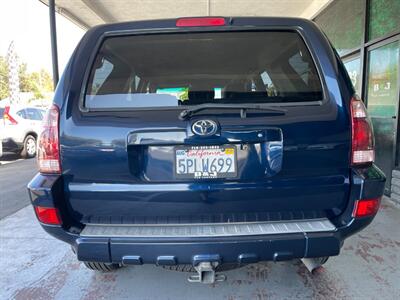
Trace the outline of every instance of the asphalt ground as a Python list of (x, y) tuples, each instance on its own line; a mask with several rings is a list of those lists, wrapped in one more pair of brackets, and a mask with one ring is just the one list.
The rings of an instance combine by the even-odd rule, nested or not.
[(2, 219), (0, 223), (0, 264), (2, 268), (0, 275), (0, 299), (45, 299), (65, 299), (69, 300), (80, 299), (223, 299), (231, 300), (268, 299), (400, 299), (400, 208), (386, 198), (383, 200), (381, 209), (372, 224), (358, 234), (346, 240), (340, 256), (330, 258), (321, 271), (312, 276), (299, 260), (275, 263), (271, 262), (254, 264), (238, 269), (224, 272), (227, 277), (227, 281), (209, 285), (187, 283), (188, 273), (169, 271), (153, 265), (126, 267), (111, 273), (99, 273), (87, 269), (78, 261), (68, 245), (50, 236), (44, 232), (37, 221), (27, 196), (26, 185), (36, 172), (35, 160), (20, 160), (14, 155), (0, 159), (0, 211)]
[(300, 299), (400, 299), (400, 209), (387, 200), (383, 200), (382, 208), (373, 223), (365, 230), (346, 241), (340, 256), (330, 258), (321, 271), (315, 275), (311, 275), (299, 260), (275, 263), (271, 262), (254, 264), (238, 269), (226, 272), (227, 280), (213, 285), (196, 284), (187, 282), (187, 273), (169, 271), (153, 265), (126, 267), (111, 273), (99, 273), (87, 269), (78, 261), (68, 245), (53, 238), (44, 232), (36, 220), (32, 207), (28, 206), (0, 221), (0, 261), (2, 268), (0, 275), (0, 299), (15, 299), (20, 300), (35, 299), (58, 299), (62, 300), (89, 299), (221, 299), (231, 300)]
[(28, 182), (33, 178), (37, 171), (36, 166), (36, 159), (30, 159), (24, 160), (14, 154), (4, 154), (0, 159), (0, 219), (1, 219), (15, 212), (29, 204), (29, 199), (26, 187)]

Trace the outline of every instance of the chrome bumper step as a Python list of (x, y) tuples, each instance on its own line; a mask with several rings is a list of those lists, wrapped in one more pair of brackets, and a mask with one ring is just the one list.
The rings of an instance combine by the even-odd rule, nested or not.
[(193, 224), (175, 224), (177, 225), (167, 224), (163, 225), (157, 224), (151, 225), (147, 224), (141, 225), (113, 225), (89, 224), (85, 226), (80, 235), (82, 237), (130, 237), (134, 238), (155, 237), (153, 238), (161, 237), (163, 238), (168, 237), (172, 238), (189, 237), (217, 237), (238, 236), (261, 235), (280, 234), (335, 231), (337, 229), (327, 218), (316, 219), (289, 221), (259, 222), (227, 223)]

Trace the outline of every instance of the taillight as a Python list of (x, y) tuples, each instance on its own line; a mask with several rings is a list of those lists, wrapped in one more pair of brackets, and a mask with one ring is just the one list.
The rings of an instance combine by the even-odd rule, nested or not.
[(6, 106), (4, 110), (3, 117), (3, 118), (5, 122), (5, 124), (10, 125), (17, 125), (18, 123), (10, 114), (10, 106)]
[(353, 217), (358, 218), (364, 217), (371, 216), (376, 214), (379, 208), (380, 204), (380, 198), (372, 198), (374, 199), (369, 199), (357, 200), (355, 204), (353, 213)]
[(366, 108), (362, 100), (357, 97), (353, 97), (351, 100), (350, 106), (352, 122), (352, 144), (351, 159), (352, 165), (358, 165), (372, 163), (374, 160), (375, 155), (374, 148), (374, 137), (372, 128), (367, 112)]
[(182, 18), (177, 20), (176, 22), (176, 26), (179, 27), (188, 27), (209, 26), (221, 26), (225, 25), (225, 19), (221, 17), (199, 17), (195, 18)]
[(61, 225), (61, 220), (59, 216), (58, 211), (56, 208), (51, 208), (38, 206), (34, 206), (34, 209), (37, 217), (40, 222), (45, 224), (54, 225)]
[(61, 173), (60, 157), (59, 140), (59, 109), (57, 105), (53, 104), (48, 110), (43, 120), (42, 127), (42, 131), (39, 138), (37, 155), (39, 171), (42, 173), (46, 173), (57, 174)]

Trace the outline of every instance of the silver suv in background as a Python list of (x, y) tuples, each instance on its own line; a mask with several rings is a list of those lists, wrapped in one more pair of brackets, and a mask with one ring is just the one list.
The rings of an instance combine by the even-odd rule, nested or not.
[(2, 144), (3, 152), (12, 152), (20, 154), (23, 158), (30, 158), (36, 156), (37, 144), (37, 140), (42, 120), (46, 111), (43, 109), (32, 107), (10, 106), (5, 106), (2, 116), (3, 117), (0, 121), (0, 137)]

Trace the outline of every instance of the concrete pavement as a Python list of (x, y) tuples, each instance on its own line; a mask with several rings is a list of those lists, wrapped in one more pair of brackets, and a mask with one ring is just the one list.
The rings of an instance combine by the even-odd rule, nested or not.
[(400, 209), (385, 199), (378, 216), (370, 226), (359, 234), (347, 240), (340, 256), (331, 258), (327, 263), (322, 274), (310, 275), (304, 266), (298, 261), (274, 263), (273, 262), (256, 264), (224, 273), (228, 276), (227, 281), (210, 286), (195, 284), (191, 284), (186, 281), (187, 274), (165, 270), (155, 266), (141, 266), (125, 268), (113, 273), (98, 273), (88, 270), (76, 260), (68, 245), (52, 238), (42, 230), (35, 219), (33, 209), (29, 206), (0, 221), (0, 261), (2, 268), (0, 275), (0, 299), (120, 299), (227, 299), (231, 300), (260, 299), (400, 299)]

